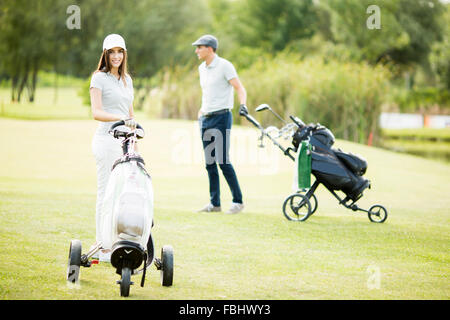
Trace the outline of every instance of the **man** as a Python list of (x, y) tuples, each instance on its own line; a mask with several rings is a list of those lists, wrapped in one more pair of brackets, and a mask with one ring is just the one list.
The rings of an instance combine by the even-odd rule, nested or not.
[(202, 90), (202, 105), (198, 115), (209, 181), (210, 203), (198, 212), (221, 212), (219, 175), (217, 165), (218, 163), (232, 194), (232, 203), (230, 209), (225, 213), (232, 214), (241, 212), (244, 207), (239, 183), (234, 169), (229, 160), (229, 153), (230, 133), (232, 122), (232, 115), (230, 111), (233, 107), (234, 97), (232, 89), (236, 90), (240, 103), (240, 113), (244, 114), (248, 112), (246, 105), (246, 91), (239, 79), (233, 65), (228, 61), (218, 56), (216, 52), (218, 45), (218, 41), (213, 35), (204, 35), (191, 45), (196, 46), (195, 52), (199, 60), (203, 60), (199, 67), (200, 83)]

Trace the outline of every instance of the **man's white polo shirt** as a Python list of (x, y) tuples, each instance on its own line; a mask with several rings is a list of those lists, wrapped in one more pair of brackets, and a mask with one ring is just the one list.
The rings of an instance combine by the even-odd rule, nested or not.
[(232, 109), (233, 108), (234, 96), (233, 86), (228, 81), (234, 78), (237, 78), (237, 73), (233, 65), (227, 60), (220, 57), (216, 54), (212, 62), (207, 66), (205, 61), (199, 67), (200, 83), (202, 90), (202, 104), (201, 111), (207, 113), (216, 111), (227, 108)]

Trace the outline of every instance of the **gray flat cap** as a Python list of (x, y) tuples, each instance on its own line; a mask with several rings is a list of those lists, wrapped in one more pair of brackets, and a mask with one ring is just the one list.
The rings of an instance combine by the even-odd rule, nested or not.
[(193, 46), (197, 46), (201, 45), (213, 47), (215, 49), (219, 48), (218, 47), (218, 39), (211, 35), (203, 35), (193, 43), (192, 44)]

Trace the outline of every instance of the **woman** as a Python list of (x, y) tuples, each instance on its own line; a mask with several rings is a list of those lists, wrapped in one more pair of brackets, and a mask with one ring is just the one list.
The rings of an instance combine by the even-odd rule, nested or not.
[[(134, 94), (132, 80), (127, 71), (127, 52), (124, 39), (119, 34), (110, 34), (104, 39), (103, 46), (103, 51), (98, 66), (91, 79), (90, 88), (91, 105), (93, 118), (100, 122), (92, 141), (92, 149), (96, 160), (97, 174), (96, 228), (96, 239), (97, 243), (102, 240), (101, 229), (101, 209), (106, 187), (113, 164), (122, 154), (121, 144), (108, 133), (113, 123), (124, 119), (126, 125), (133, 128), (136, 124), (134, 120), (133, 105)], [(100, 252), (99, 257), (101, 261), (109, 261), (110, 253)]]

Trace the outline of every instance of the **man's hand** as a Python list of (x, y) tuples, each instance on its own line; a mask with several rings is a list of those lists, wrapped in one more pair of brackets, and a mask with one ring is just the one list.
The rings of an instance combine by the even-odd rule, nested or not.
[(239, 108), (239, 115), (243, 116), (248, 114), (248, 110), (245, 104), (241, 104)]

